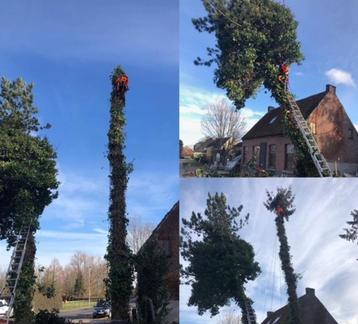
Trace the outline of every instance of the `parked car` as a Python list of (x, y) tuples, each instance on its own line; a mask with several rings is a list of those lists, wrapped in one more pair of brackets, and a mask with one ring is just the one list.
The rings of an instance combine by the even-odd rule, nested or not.
[(6, 300), (2, 299), (0, 299), (0, 316), (5, 316), (7, 313), (9, 309), (8, 302), (7, 304)]
[(107, 317), (110, 318), (111, 316), (111, 307), (110, 303), (106, 301), (100, 300), (100, 302), (99, 300), (94, 308), (93, 314), (93, 318)]

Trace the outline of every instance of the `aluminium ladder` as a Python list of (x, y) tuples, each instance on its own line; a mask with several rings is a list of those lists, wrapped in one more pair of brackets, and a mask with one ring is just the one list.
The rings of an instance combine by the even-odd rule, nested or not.
[(246, 299), (245, 302), (245, 310), (248, 324), (256, 324), (256, 316), (253, 308), (252, 307), (252, 302), (248, 299)]
[(318, 145), (312, 132), (299, 107), (294, 99), (291, 94), (287, 90), (287, 96), (289, 103), (290, 108), (292, 112), (294, 119), (309, 149), (310, 154), (318, 172), (320, 177), (331, 177), (332, 173), (330, 169), (326, 160), (320, 151)]
[(8, 308), (9, 306), (6, 316), (7, 323), (9, 323), (10, 317), (12, 316), (14, 303), (16, 294), (16, 289), (20, 276), (26, 250), (28, 239), (31, 232), (31, 226), (27, 226), (22, 228), (17, 236), (16, 243), (12, 254), (6, 276), (5, 286), (2, 290), (0, 295), (2, 296), (7, 286), (9, 293), (8, 300), (9, 298)]

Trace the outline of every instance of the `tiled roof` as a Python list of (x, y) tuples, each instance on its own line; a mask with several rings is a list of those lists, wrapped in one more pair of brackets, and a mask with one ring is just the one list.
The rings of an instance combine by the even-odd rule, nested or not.
[[(281, 106), (270, 110), (243, 136), (243, 140), (256, 138), (261, 137), (282, 135), (284, 134), (283, 121), (283, 109)], [(304, 117), (306, 120), (315, 108), (316, 108), (327, 92), (325, 91), (320, 93), (319, 93), (303, 99), (297, 101), (298, 106), (299, 106)]]
[[(339, 324), (328, 311), (325, 307), (316, 296), (313, 289), (307, 288), (306, 290), (306, 294), (298, 299), (299, 313), (301, 323), (306, 324)], [(289, 307), (290, 306), (286, 305), (275, 312), (271, 312), (268, 316), (261, 324), (285, 324), (289, 323)]]

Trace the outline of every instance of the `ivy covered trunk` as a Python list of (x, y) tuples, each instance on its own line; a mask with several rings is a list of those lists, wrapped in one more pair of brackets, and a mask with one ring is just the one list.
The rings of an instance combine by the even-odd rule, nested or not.
[(309, 148), (301, 132), (298, 127), (297, 123), (294, 118), (292, 110), (289, 104), (288, 96), (294, 97), (292, 93), (281, 84), (279, 84), (272, 92), (274, 97), (284, 110), (284, 117), (283, 122), (285, 131), (295, 148), (296, 160), (296, 171), (297, 175), (301, 176), (310, 177), (315, 177), (319, 176), (319, 174), (311, 156)]
[(291, 260), (290, 250), (284, 224), (284, 220), (288, 221), (295, 211), (295, 208), (293, 204), (295, 198), (290, 187), (288, 188), (278, 188), (275, 195), (267, 191), (268, 200), (263, 204), (269, 211), (274, 212), (276, 216), (275, 219), (277, 234), (280, 244), (279, 256), (281, 261), (281, 267), (284, 273), (287, 290), (290, 313), (290, 322), (287, 324), (300, 324), (298, 306), (297, 291), (296, 293), (297, 285), (297, 276), (294, 271)]
[(298, 304), (298, 300), (296, 291), (297, 287), (297, 277), (291, 264), (290, 249), (288, 242), (284, 225), (284, 219), (282, 216), (278, 215), (275, 219), (277, 234), (280, 244), (280, 248), (279, 255), (281, 262), (281, 267), (284, 273), (286, 284), (287, 282), (287, 289), (289, 305), (291, 318), (289, 324), (300, 324), (299, 317)]
[[(248, 313), (254, 314), (254, 309), (252, 308), (252, 304), (253, 304), (252, 300), (247, 297), (245, 293), (244, 289), (240, 288), (238, 294), (237, 298), (236, 296), (236, 301), (241, 310), (242, 315), (241, 318), (242, 324), (254, 324), (251, 322), (249, 322)], [(249, 307), (250, 309), (247, 308)]]
[(122, 69), (119, 67), (114, 70), (112, 77), (112, 82), (113, 88), (111, 96), (110, 121), (110, 128), (108, 134), (109, 143), (108, 146), (108, 157), (110, 165), (110, 204), (108, 217), (110, 225), (108, 246), (106, 258), (108, 262), (109, 270), (109, 274), (107, 284), (107, 291), (112, 303), (112, 320), (129, 320), (129, 301), (132, 289), (133, 269), (131, 259), (131, 253), (126, 241), (128, 220), (126, 216), (126, 208), (125, 193), (127, 188), (128, 176), (130, 170), (130, 166), (126, 161), (123, 151), (125, 147), (125, 135), (124, 131), (125, 123), (125, 116), (124, 112), (125, 100), (125, 91), (118, 91), (116, 81), (120, 75), (125, 75)]
[(28, 324), (32, 322), (34, 315), (32, 311), (32, 301), (34, 293), (35, 281), (34, 265), (36, 249), (35, 240), (33, 233), (30, 233), (27, 243), (23, 264), (19, 280), (16, 291), (15, 301), (14, 306), (14, 310), (15, 324)]

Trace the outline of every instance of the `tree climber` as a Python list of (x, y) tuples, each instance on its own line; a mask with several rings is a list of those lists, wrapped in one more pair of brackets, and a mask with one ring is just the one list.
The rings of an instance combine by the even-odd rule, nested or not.
[(284, 214), (284, 210), (281, 206), (277, 206), (275, 210), (277, 215), (282, 216)]
[(286, 90), (288, 86), (289, 76), (289, 66), (284, 63), (283, 62), (280, 66), (280, 75), (278, 76), (278, 80), (283, 83), (284, 83)]
[(125, 74), (123, 74), (118, 76), (115, 82), (116, 84), (116, 90), (121, 93), (123, 93), (129, 90), (129, 85), (128, 87), (129, 81), (129, 79), (127, 75)]

